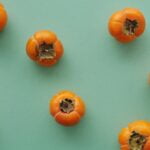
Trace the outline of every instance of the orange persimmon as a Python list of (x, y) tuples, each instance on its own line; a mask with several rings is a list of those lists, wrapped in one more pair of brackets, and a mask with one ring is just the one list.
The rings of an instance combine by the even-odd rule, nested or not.
[(63, 51), (63, 46), (60, 41), (57, 37), (55, 33), (51, 31), (47, 30), (43, 30), (35, 33), (28, 41), (26, 47), (26, 51), (28, 56), (34, 61), (43, 66), (49, 67), (57, 63), (60, 58), (62, 57), (64, 50)]
[(2, 31), (6, 25), (7, 23), (8, 18), (7, 13), (3, 5), (0, 3), (0, 31)]
[(110, 34), (114, 37), (119, 41), (123, 43), (131, 42), (132, 41), (138, 37), (144, 32), (145, 28), (145, 20), (144, 16), (138, 9), (134, 8), (125, 8), (125, 9), (118, 11), (111, 16), (109, 21), (108, 26)]
[(121, 150), (150, 150), (150, 122), (145, 121), (141, 120), (139, 121), (133, 122), (128, 125), (128, 127), (122, 129), (119, 135), (119, 142), (121, 146), (120, 147)]
[(82, 99), (72, 92), (68, 91), (62, 91), (58, 93), (51, 99), (50, 103), (49, 108), (51, 114), (59, 124), (66, 126), (71, 126), (77, 124), (84, 115), (85, 113), (85, 105)]

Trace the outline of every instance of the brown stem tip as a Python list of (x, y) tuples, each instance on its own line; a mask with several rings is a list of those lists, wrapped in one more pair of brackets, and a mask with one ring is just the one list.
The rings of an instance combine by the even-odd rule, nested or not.
[(60, 104), (60, 110), (65, 113), (69, 113), (73, 111), (75, 106), (74, 107), (75, 103), (74, 105), (74, 100), (66, 98), (67, 99), (62, 100)]
[(138, 26), (138, 22), (135, 20), (131, 20), (127, 18), (124, 23), (124, 33), (127, 35), (134, 35), (135, 33), (135, 31)]
[(42, 43), (39, 47), (39, 57), (42, 59), (53, 59), (56, 55), (55, 51), (54, 50), (54, 46), (55, 45), (51, 44)]
[(146, 138), (146, 137), (134, 131), (133, 131), (131, 135), (129, 140), (130, 150), (143, 150), (143, 148), (145, 144), (147, 139)]

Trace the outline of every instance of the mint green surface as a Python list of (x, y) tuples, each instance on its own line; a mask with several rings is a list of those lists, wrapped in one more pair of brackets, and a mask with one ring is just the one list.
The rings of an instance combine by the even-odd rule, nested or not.
[[(150, 70), (150, 17), (149, 13), (150, 0), (2, 0), (3, 3), (8, 11), (9, 17), (9, 22), (3, 33), (0, 33), (0, 113), (0, 150), (119, 150), (117, 138), (118, 132), (130, 122), (140, 119), (150, 120), (150, 88), (147, 83), (147, 75)], [(33, 62), (26, 56), (25, 47), (27, 39), (36, 31), (43, 29), (50, 29), (56, 32), (64, 45), (65, 51), (65, 55), (58, 64), (51, 68), (44, 68), (39, 66)], [(107, 28), (108, 17), (114, 12), (125, 7), (134, 7), (138, 8), (145, 14), (147, 21), (147, 25), (146, 32), (138, 39), (132, 43), (124, 45), (117, 42), (109, 35)], [(73, 91), (82, 97), (85, 101), (87, 109), (86, 117), (76, 126), (68, 128), (58, 125), (49, 114), (48, 109), (49, 99), (57, 92), (66, 89)]]

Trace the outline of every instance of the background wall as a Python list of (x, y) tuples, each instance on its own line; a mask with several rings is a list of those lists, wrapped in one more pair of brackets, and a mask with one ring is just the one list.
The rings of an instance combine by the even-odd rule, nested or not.
[[(139, 119), (143, 119), (150, 120), (150, 88), (146, 82), (148, 74), (150, 70), (150, 51), (149, 47), (150, 35), (150, 19), (149, 10), (150, 0), (55, 0), (2, 0), (9, 14), (9, 22), (4, 32), (0, 33), (0, 127), (0, 149), (3, 150), (99, 150), (119, 150), (117, 138), (118, 132), (130, 122)], [(25, 47), (27, 39), (36, 31), (43, 29), (50, 29), (56, 32), (58, 36), (64, 44), (65, 54), (62, 60), (55, 66), (51, 68), (43, 68), (34, 63), (26, 56)], [(139, 8), (145, 15), (147, 22), (147, 28), (143, 36), (132, 43), (123, 45), (114, 40), (109, 34), (107, 28), (108, 19), (112, 13), (125, 7), (132, 7)], [(63, 127), (57, 124), (49, 114), (48, 109), (49, 99), (57, 92), (64, 89), (73, 90), (85, 100), (87, 108), (87, 112), (85, 117), (78, 126), (69, 128)]]

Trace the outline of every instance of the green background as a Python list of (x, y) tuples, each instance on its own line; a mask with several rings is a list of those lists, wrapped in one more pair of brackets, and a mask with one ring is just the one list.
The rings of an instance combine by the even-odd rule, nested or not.
[[(2, 0), (9, 14), (9, 21), (7, 26), (4, 31), (0, 34), (0, 149), (3, 150), (99, 150), (119, 150), (117, 138), (118, 132), (130, 122), (141, 119), (150, 120), (150, 88), (147, 82), (147, 75), (150, 70), (150, 26), (149, 28), (150, 19), (149, 10), (150, 0), (12, 0)], [(36, 31), (42, 29), (50, 29), (56, 32), (64, 45), (65, 51), (65, 55), (58, 64), (51, 68), (44, 68), (34, 63), (26, 56), (25, 47), (27, 39)], [(147, 22), (146, 32), (139, 38), (135, 41), (129, 44), (121, 44), (112, 38), (109, 34), (107, 28), (108, 17), (114, 12), (125, 7), (135, 7), (140, 9), (145, 15)], [(76, 126), (68, 128), (57, 124), (49, 114), (48, 109), (49, 99), (57, 92), (65, 89), (73, 91), (82, 97), (86, 103), (87, 111), (86, 115), (82, 121)]]

